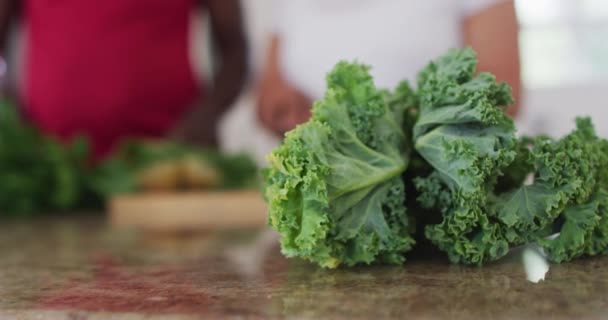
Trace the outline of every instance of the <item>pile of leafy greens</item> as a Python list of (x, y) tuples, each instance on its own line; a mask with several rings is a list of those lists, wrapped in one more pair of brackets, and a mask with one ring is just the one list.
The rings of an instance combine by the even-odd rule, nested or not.
[[(114, 194), (140, 191), (144, 190), (139, 183), (141, 171), (152, 166), (160, 167), (178, 160), (194, 186), (209, 189), (227, 189), (256, 188), (258, 171), (254, 162), (247, 154), (229, 155), (212, 150), (208, 150), (172, 143), (151, 144), (146, 142), (132, 141), (128, 143), (115, 154), (96, 165), (92, 165), (87, 139), (79, 137), (67, 144), (46, 135), (24, 121), (15, 106), (5, 99), (0, 104), (0, 216), (21, 216), (102, 209), (105, 201)], [(165, 172), (156, 172), (156, 179), (167, 179)], [(213, 178), (213, 184), (207, 182)]]
[[(285, 255), (303, 257), (325, 267), (349, 266), (361, 263), (402, 263), (406, 252), (414, 246), (414, 219), (425, 223), (417, 231), (446, 254), (453, 263), (480, 265), (504, 257), (512, 247), (537, 242), (551, 261), (560, 262), (582, 256), (608, 253), (608, 141), (597, 136), (589, 118), (578, 118), (574, 131), (561, 139), (517, 137), (514, 122), (504, 111), (513, 101), (509, 87), (488, 73), (476, 73), (477, 58), (474, 51), (469, 48), (451, 51), (428, 64), (419, 74), (415, 92), (405, 81), (393, 92), (376, 88), (366, 66), (341, 61), (327, 77), (327, 91), (323, 99), (315, 103), (311, 120), (286, 134), (284, 142), (269, 155), (270, 167), (265, 171), (266, 197), (269, 204), (269, 223), (282, 234), (282, 250)], [(406, 210), (406, 191), (404, 186), (414, 186), (407, 189), (408, 206), (414, 210)]]
[(66, 210), (81, 205), (83, 200), (87, 198), (88, 190), (85, 186), (84, 174), (88, 155), (88, 145), (85, 139), (75, 139), (72, 144), (65, 146), (54, 139), (41, 134), (35, 129), (25, 124), (16, 109), (7, 101), (3, 101), (0, 105), (0, 213), (15, 215), (26, 215), (46, 210), (51, 211)]
[[(171, 142), (152, 142), (128, 141), (123, 144), (116, 153), (101, 163), (90, 176), (89, 180), (93, 190), (106, 198), (116, 194), (131, 193), (151, 189), (155, 186), (149, 186), (151, 178), (155, 180), (153, 184), (166, 190), (209, 189), (240, 189), (256, 187), (258, 170), (254, 161), (247, 154), (224, 154), (218, 151), (193, 147)], [(196, 183), (187, 183), (196, 178)]]

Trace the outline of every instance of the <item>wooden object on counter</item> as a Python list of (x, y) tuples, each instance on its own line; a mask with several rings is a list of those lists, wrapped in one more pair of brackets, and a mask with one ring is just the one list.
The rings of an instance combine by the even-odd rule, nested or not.
[(256, 227), (265, 226), (267, 222), (267, 207), (260, 193), (255, 191), (194, 191), (177, 193), (165, 192), (132, 194), (116, 196), (111, 199), (109, 205), (109, 217), (112, 225), (122, 227), (126, 226), (139, 228), (150, 231), (171, 232)]

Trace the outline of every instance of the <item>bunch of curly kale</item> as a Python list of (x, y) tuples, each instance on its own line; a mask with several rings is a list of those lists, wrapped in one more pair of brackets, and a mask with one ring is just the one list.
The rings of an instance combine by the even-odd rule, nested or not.
[[(315, 103), (311, 120), (288, 133), (283, 143), (269, 155), (270, 167), (265, 171), (266, 183), (265, 196), (269, 204), (269, 223), (282, 234), (282, 252), (289, 257), (302, 257), (325, 267), (376, 263), (400, 264), (404, 262), (404, 254), (414, 246), (414, 220), (439, 222), (425, 225), (421, 231), (430, 242), (446, 253), (453, 263), (480, 265), (503, 257), (512, 247), (534, 242), (541, 246), (550, 260), (560, 263), (581, 256), (608, 253), (608, 141), (598, 138), (589, 119), (577, 119), (576, 129), (558, 141), (547, 138), (516, 138), (514, 122), (503, 111), (512, 101), (509, 87), (488, 73), (476, 73), (476, 55), (471, 49), (453, 50), (432, 62), (419, 73), (415, 92), (405, 80), (393, 92), (376, 88), (365, 64), (340, 62), (327, 77), (327, 91), (323, 99)], [(415, 203), (406, 203), (406, 191), (414, 199)], [(405, 185), (415, 185), (413, 190), (405, 190)]]

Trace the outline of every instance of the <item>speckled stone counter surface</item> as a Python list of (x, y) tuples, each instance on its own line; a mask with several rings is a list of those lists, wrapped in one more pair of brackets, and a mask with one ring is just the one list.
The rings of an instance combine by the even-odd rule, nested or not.
[(593, 319), (608, 318), (608, 257), (581, 260), (563, 265), (552, 266), (544, 281), (537, 284), (528, 282), (520, 260), (515, 258), (482, 268), (451, 266), (441, 259), (416, 258), (402, 267), (375, 266), (333, 271), (323, 270), (299, 260), (286, 260), (280, 255), (274, 233), (263, 230), (231, 231), (176, 235), (150, 235), (128, 230), (114, 230), (105, 225), (103, 217), (92, 217), (4, 221), (0, 226), (0, 319), (197, 319), (220, 318), (317, 318), (345, 319), (360, 318), (441, 319)]

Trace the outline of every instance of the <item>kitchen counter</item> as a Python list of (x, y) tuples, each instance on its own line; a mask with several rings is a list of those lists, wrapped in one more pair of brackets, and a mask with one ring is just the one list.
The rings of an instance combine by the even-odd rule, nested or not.
[(409, 262), (404, 267), (384, 266), (363, 267), (344, 270), (323, 270), (300, 260), (287, 260), (280, 255), (275, 233), (267, 230), (252, 230), (213, 232), (198, 234), (146, 234), (130, 230), (116, 230), (107, 226), (102, 216), (3, 221), (0, 226), (0, 319), (190, 319), (213, 318), (364, 318), (535, 319), (596, 319), (608, 316), (608, 257), (585, 259), (561, 265), (552, 265), (544, 280), (537, 284), (528, 282), (520, 259), (515, 256), (482, 268), (449, 265), (444, 259), (422, 257)]

